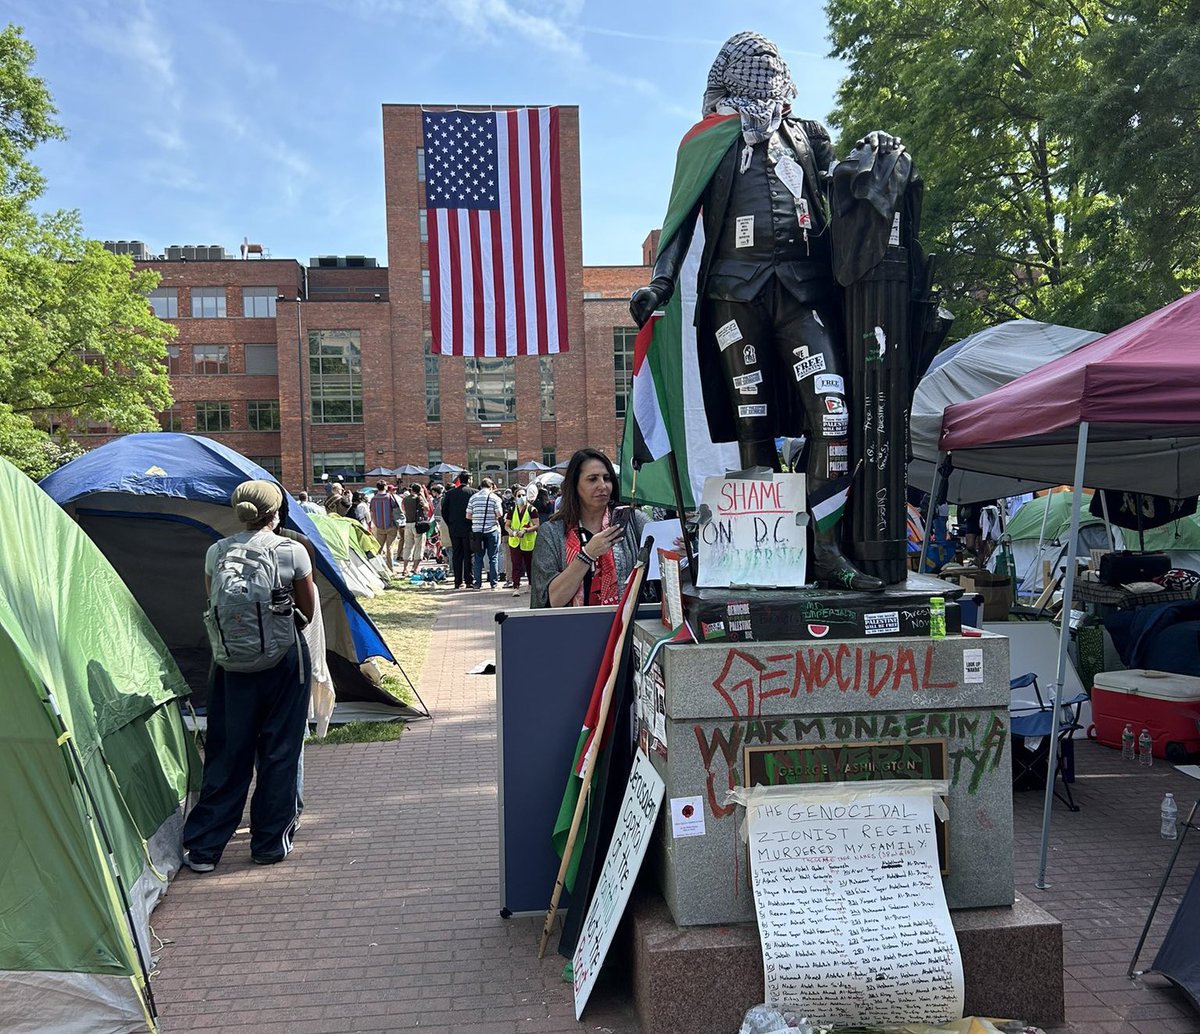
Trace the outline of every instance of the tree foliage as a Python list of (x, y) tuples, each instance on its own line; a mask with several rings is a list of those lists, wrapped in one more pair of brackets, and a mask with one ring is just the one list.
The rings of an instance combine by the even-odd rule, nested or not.
[(957, 313), (956, 336), (1004, 319), (1024, 317), (1099, 330), (1113, 329), (1176, 298), (1200, 281), (1195, 239), (1200, 151), (1196, 122), (1200, 83), (1197, 29), (1184, 4), (1129, 0), (871, 0), (827, 0), (835, 53), (850, 65), (832, 118), (844, 131), (844, 145), (869, 128), (888, 128), (904, 137), (927, 184), (922, 237), (928, 249), (941, 255), (941, 279), (950, 306)]
[(38, 216), (29, 207), (42, 191), (43, 179), (28, 155), (38, 143), (63, 135), (46, 85), (30, 72), (35, 53), (18, 28), (11, 26), (0, 33), (0, 452), (32, 477), (40, 477), (70, 455), (61, 432), (81, 423), (104, 423), (119, 431), (157, 430), (155, 414), (172, 404), (166, 368), (166, 343), (175, 330), (152, 315), (146, 297), (159, 280), (153, 272), (135, 273), (130, 259), (107, 253), (98, 242), (84, 239), (77, 213), (61, 212)]

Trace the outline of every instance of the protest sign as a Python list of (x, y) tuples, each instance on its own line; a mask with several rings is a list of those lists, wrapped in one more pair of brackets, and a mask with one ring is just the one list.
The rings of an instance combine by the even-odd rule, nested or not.
[(788, 1007), (821, 1022), (843, 1024), (941, 1023), (962, 1017), (964, 988), (961, 958), (943, 893), (934, 834), (933, 791), (929, 788), (892, 788), (834, 793), (823, 787), (778, 787), (745, 792), (752, 877), (764, 962), (766, 1003)]
[(665, 791), (665, 784), (646, 757), (639, 751), (635, 751), (634, 760), (618, 820), (596, 889), (587, 911), (572, 963), (576, 1019), (580, 1017), (592, 990), (630, 895), (648, 845)]
[(808, 515), (806, 509), (804, 474), (768, 474), (761, 477), (710, 477), (705, 480), (700, 511), (697, 586), (704, 587), (755, 586), (801, 586), (806, 577)]

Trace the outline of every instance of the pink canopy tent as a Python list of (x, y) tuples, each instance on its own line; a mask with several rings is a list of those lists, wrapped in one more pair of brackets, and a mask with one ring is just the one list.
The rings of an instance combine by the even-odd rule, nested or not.
[(1090, 487), (1134, 491), (1179, 498), (1200, 493), (1200, 292), (1190, 295), (1051, 362), (979, 398), (947, 407), (943, 419), (939, 451), (951, 453), (954, 469), (997, 474), (1011, 474), (1046, 483), (1072, 482), (1079, 429), (1086, 424), (1087, 447), (1083, 482)]
[[(1181, 498), (1200, 493), (1200, 293), (1194, 293), (974, 400), (947, 407), (943, 418), (940, 451), (949, 454), (955, 468), (997, 474), (1019, 473), (1029, 479), (1074, 484), (1074, 498), (1069, 543), (1077, 541), (1083, 485)], [(1053, 771), (1047, 771), (1038, 886), (1044, 890), (1054, 783)], [(1054, 698), (1064, 684), (1070, 621), (1062, 622)], [(1068, 564), (1063, 599), (1072, 601), (1076, 565)], [(1050, 744), (1058, 742), (1060, 708), (1054, 706)]]

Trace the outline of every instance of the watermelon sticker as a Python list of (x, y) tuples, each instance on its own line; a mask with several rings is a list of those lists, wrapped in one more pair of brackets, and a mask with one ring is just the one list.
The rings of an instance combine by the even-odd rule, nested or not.
[(815, 638), (823, 638), (830, 632), (830, 626), (825, 624), (810, 624), (807, 626), (809, 634)]

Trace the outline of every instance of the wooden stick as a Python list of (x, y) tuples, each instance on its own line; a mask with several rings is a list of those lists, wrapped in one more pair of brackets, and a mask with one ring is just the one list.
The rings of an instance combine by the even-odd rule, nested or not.
[[(580, 791), (544, 925), (538, 949), (538, 960), (543, 958), (565, 883), (580, 825), (592, 783), (593, 770), (600, 751), (617, 677), (620, 669), (619, 659), (623, 651), (630, 624), (637, 607), (645, 571), (645, 558), (649, 550), (644, 546), (635, 569), (635, 580), (621, 617), (622, 630), (617, 642), (613, 665), (604, 685), (598, 719), (594, 735), (593, 748), (585, 762)], [(647, 539), (647, 547), (653, 548), (653, 539)]]

